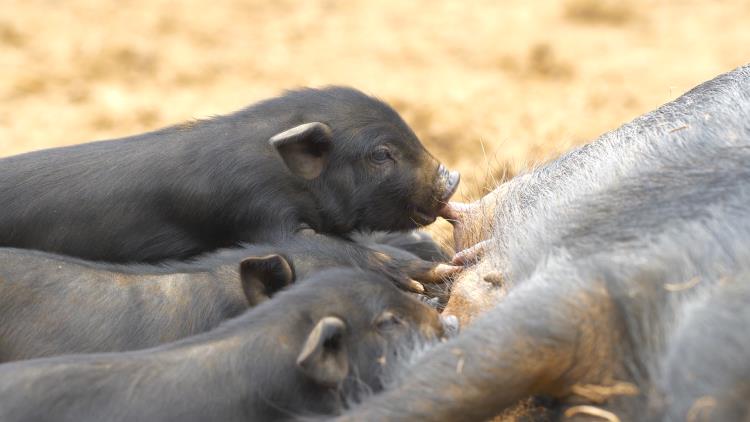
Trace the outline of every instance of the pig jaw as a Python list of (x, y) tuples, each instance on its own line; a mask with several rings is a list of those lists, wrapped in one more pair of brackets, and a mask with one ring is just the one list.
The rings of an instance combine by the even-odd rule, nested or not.
[(433, 223), (456, 191), (460, 182), (460, 173), (456, 171), (450, 171), (442, 164), (437, 165), (437, 171), (432, 184), (432, 190), (430, 197), (427, 201), (427, 206), (419, 203), (414, 204), (414, 209), (411, 213), (411, 220), (418, 226), (423, 226)]

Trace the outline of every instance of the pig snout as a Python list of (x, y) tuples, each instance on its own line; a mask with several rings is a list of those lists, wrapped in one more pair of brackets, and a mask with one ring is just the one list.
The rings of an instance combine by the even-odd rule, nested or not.
[(447, 202), (456, 191), (460, 181), (460, 173), (457, 171), (450, 171), (441, 163), (438, 168), (437, 186), (438, 192), (438, 199), (443, 202)]
[(460, 328), (460, 324), (458, 318), (453, 315), (440, 315), (440, 321), (443, 329), (444, 337), (449, 338), (456, 336), (459, 332)]

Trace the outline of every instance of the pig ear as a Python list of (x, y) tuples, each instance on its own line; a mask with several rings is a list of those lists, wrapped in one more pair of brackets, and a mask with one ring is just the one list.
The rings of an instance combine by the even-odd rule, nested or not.
[(309, 377), (318, 383), (326, 386), (335, 387), (344, 380), (348, 372), (349, 365), (344, 338), (346, 334), (346, 323), (341, 319), (334, 316), (329, 316), (321, 319), (309, 334), (296, 361), (299, 368)]
[(254, 306), (270, 298), (277, 292), (290, 284), (294, 281), (294, 274), (287, 260), (279, 255), (274, 254), (261, 257), (251, 257), (247, 258), (240, 263), (240, 275), (242, 287), (248, 302), (250, 306)]
[(320, 122), (312, 122), (297, 126), (293, 128), (277, 134), (269, 139), (269, 143), (275, 147), (289, 169), (296, 175), (308, 180), (314, 179), (320, 175), (328, 162), (332, 135), (330, 127)]

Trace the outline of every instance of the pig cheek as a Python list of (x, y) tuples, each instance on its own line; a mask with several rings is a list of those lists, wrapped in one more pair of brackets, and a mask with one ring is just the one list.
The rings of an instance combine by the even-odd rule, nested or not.
[(440, 338), (444, 336), (444, 331), (442, 325), (437, 317), (436, 318), (421, 324), (420, 330), (419, 330), (421, 338), (428, 341), (433, 341)]
[(406, 160), (398, 163), (397, 170), (401, 191), (405, 193), (408, 198), (409, 202), (422, 205), (426, 204), (425, 200), (430, 201), (434, 195), (435, 181), (433, 175), (424, 171), (421, 165), (416, 162)]
[(382, 199), (387, 199), (391, 200), (398, 193), (403, 191), (403, 186), (408, 186), (399, 176), (394, 170), (392, 165), (383, 165), (379, 166), (373, 166), (369, 172), (363, 172), (359, 180), (357, 192), (368, 192), (367, 197), (372, 198), (379, 195)]
[(394, 342), (393, 338), (380, 338), (376, 337), (360, 344), (363, 349), (356, 366), (360, 367), (359, 374), (370, 374), (370, 379), (364, 380), (370, 385), (377, 387), (378, 381), (382, 374), (386, 373), (389, 367), (394, 363), (395, 359), (392, 348)]
[(440, 314), (435, 310), (421, 303), (420, 304), (420, 315), (416, 322), (417, 331), (422, 339), (430, 341), (435, 340), (442, 337), (444, 333), (443, 326), (440, 319)]
[(381, 163), (376, 163), (369, 161), (366, 165), (367, 167), (366, 176), (368, 180), (375, 180), (387, 178), (393, 174), (396, 168), (396, 164), (392, 161), (389, 161)]
[(437, 172), (437, 166), (436, 168), (426, 171), (424, 171), (414, 175), (415, 181), (415, 186), (420, 186), (420, 190), (424, 200), (431, 201), (431, 203), (437, 200), (440, 192), (442, 191), (442, 186), (440, 186), (440, 178)]
[(436, 196), (435, 185), (432, 180), (415, 171), (407, 171), (401, 178), (400, 183), (405, 194), (405, 200), (414, 207), (418, 207), (425, 210), (429, 210), (435, 207)]

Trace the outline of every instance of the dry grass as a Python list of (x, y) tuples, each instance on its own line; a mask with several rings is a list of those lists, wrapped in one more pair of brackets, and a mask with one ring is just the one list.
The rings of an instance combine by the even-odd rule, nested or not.
[(653, 0), (616, 1), (604, 0), (524, 0), (460, 2), (327, 0), (310, 2), (225, 0), (204, 1), (128, 0), (117, 2), (71, 0), (60, 4), (46, 0), (5, 1), (0, 13), (0, 155), (136, 133), (194, 118), (229, 112), (290, 87), (347, 83), (393, 102), (437, 157), (465, 173), (459, 198), (479, 196), (487, 183), (508, 178), (525, 165), (549, 158), (670, 100), (701, 81), (750, 61), (750, 5), (744, 1), (691, 0), (676, 2)]

